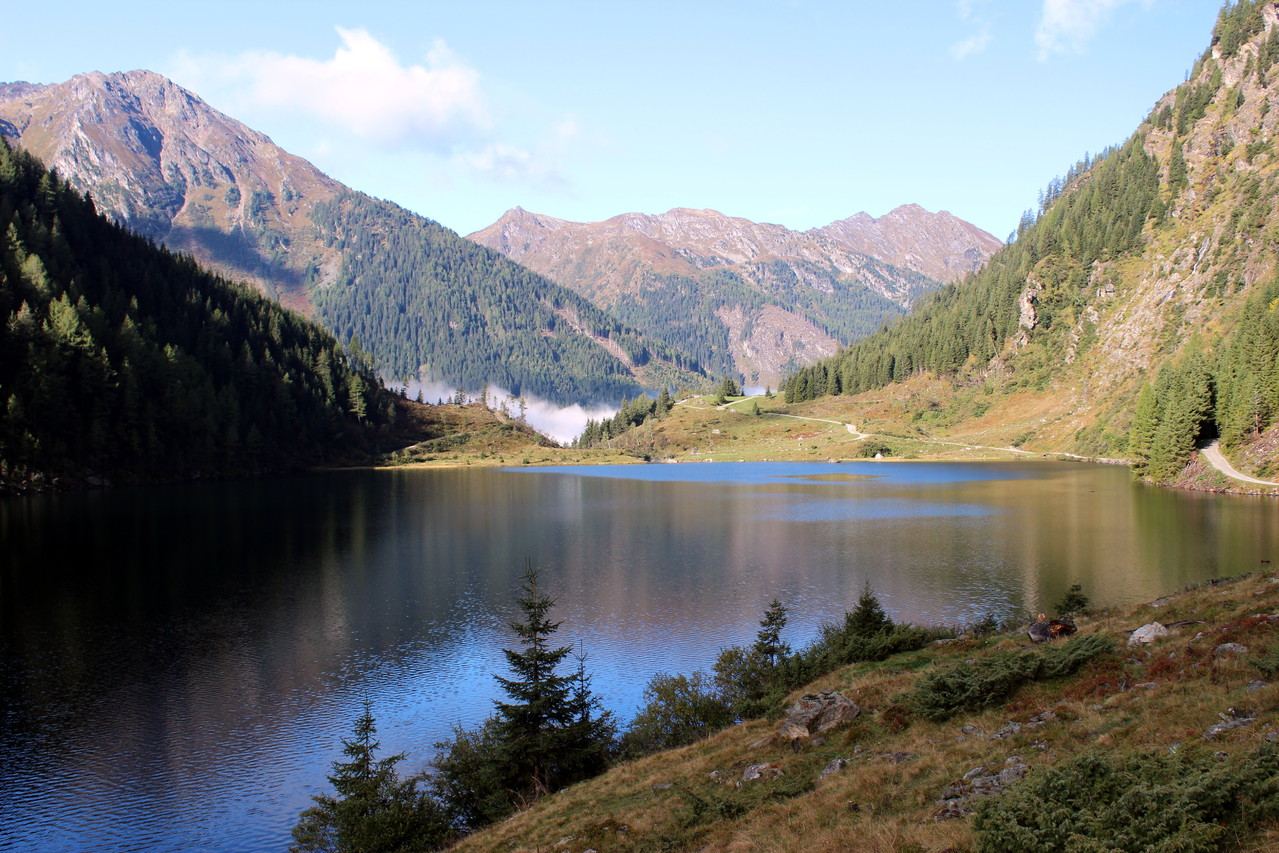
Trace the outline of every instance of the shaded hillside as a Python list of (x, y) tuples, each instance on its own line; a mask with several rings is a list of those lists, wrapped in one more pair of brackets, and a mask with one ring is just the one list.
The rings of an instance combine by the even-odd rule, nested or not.
[(1253, 471), (1272, 471), (1275, 454), (1250, 455), (1246, 446), (1263, 438), (1279, 417), (1279, 383), (1272, 312), (1278, 294), (1275, 233), (1279, 233), (1279, 169), (1273, 142), (1279, 111), (1279, 6), (1247, 0), (1223, 9), (1209, 48), (1195, 64), (1188, 81), (1164, 96), (1128, 141), (1093, 160), (1081, 162), (1049, 187), (1042, 210), (1024, 217), (1016, 241), (961, 286), (947, 287), (891, 328), (787, 379), (788, 399), (859, 393), (927, 372), (950, 378), (961, 387), (983, 389), (988, 420), (1033, 396), (1042, 401), (1040, 422), (1025, 436), (1026, 446), (1132, 458), (1139, 471), (1163, 482), (1175, 478), (1199, 441), (1219, 431), (1229, 452), (1250, 457)]
[(517, 209), (470, 237), (550, 277), (618, 315), (623, 321), (689, 352), (713, 374), (740, 373), (751, 384), (777, 384), (783, 373), (831, 354), (837, 345), (863, 337), (922, 295), (940, 286), (936, 277), (954, 278), (981, 265), (1002, 242), (947, 213), (932, 214), (908, 204), (877, 220), (863, 214), (803, 233), (704, 210), (675, 209), (661, 215), (625, 214), (598, 223), (574, 223)]
[(0, 134), (33, 153), (82, 191), (91, 193), (100, 208), (117, 221), (172, 248), (182, 250), (227, 276), (252, 281), (262, 292), (327, 324), (346, 344), (353, 333), (383, 375), (479, 388), (487, 381), (559, 403), (612, 401), (650, 387), (701, 383), (696, 363), (627, 328), (574, 294), (418, 215), (350, 190), (165, 78), (143, 70), (119, 74), (85, 74), (58, 85), (0, 84)]
[(394, 402), (360, 358), (347, 352), (329, 333), (241, 285), (232, 284), (201, 269), (187, 256), (173, 254), (103, 218), (90, 202), (32, 158), (0, 141), (0, 227), (7, 236), (0, 248), (0, 481), (1, 491), (82, 482), (168, 480), (288, 469), (361, 455), (394, 417)]

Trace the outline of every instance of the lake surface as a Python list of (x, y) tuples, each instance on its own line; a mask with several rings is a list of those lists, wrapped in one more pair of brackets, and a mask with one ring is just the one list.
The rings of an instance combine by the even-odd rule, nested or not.
[(650, 674), (709, 668), (720, 647), (752, 641), (765, 605), (776, 596), (791, 610), (785, 639), (798, 648), (850, 607), (868, 581), (895, 620), (933, 624), (1048, 608), (1075, 581), (1100, 605), (1148, 600), (1206, 578), (1254, 571), (1279, 557), (1279, 503), (1267, 499), (1182, 493), (1133, 484), (1127, 469), (1067, 463), (865, 463), (833, 465), (773, 463), (331, 473), (301, 478), (25, 498), (0, 504), (0, 851), (284, 851), (297, 815), (320, 790), (366, 698), (372, 701), (384, 753), (408, 751), (402, 771), (419, 771), (455, 724), (475, 725), (490, 712), (519, 584), (526, 558), (542, 569), (544, 586), (558, 598), (559, 640), (583, 648), (596, 690), (623, 720), (630, 719)]

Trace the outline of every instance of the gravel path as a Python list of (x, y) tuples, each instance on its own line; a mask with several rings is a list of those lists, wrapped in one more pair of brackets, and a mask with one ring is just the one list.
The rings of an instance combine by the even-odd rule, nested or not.
[(1219, 449), (1219, 441), (1215, 440), (1199, 451), (1212, 466), (1227, 476), (1246, 483), (1268, 486), (1274, 486), (1279, 487), (1279, 482), (1266, 481), (1243, 474), (1234, 468), (1225, 458)]

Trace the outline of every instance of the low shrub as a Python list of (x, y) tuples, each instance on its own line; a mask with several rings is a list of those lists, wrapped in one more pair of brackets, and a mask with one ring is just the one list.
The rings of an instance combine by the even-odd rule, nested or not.
[(972, 665), (951, 666), (925, 675), (911, 695), (910, 703), (921, 716), (934, 721), (943, 721), (962, 711), (982, 709), (1004, 703), (1026, 682), (1070, 676), (1088, 662), (1114, 648), (1114, 642), (1101, 635), (1077, 636), (1062, 646), (1051, 647), (1041, 652), (1006, 652), (993, 654)]
[(1056, 613), (1060, 616), (1069, 616), (1086, 612), (1090, 604), (1090, 599), (1084, 592), (1081, 584), (1076, 583), (1071, 585), (1060, 601), (1055, 606)]
[(1002, 796), (980, 802), (972, 823), (977, 853), (1020, 853), (1024, 851), (1087, 853), (1202, 853), (1232, 848), (1257, 830), (1259, 823), (1279, 818), (1279, 746), (1267, 744), (1252, 753), (1223, 761), (1206, 751), (1181, 751), (1176, 754), (1084, 755), (1062, 766), (1033, 774)]

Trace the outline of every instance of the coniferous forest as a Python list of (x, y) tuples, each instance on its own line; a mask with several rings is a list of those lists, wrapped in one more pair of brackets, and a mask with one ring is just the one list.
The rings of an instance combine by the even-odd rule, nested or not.
[[(581, 297), (489, 249), (458, 237), (448, 229), (387, 203), (348, 191), (315, 211), (317, 226), (334, 237), (346, 260), (335, 284), (314, 288), (317, 316), (344, 341), (354, 338), (375, 357), (384, 373), (400, 378), (435, 377), (470, 389), (493, 383), (518, 396), (530, 394), (561, 403), (613, 400), (638, 393), (644, 388), (629, 369), (595, 340), (603, 340), (637, 369), (652, 375), (652, 384), (682, 384), (703, 379), (698, 362), (628, 328)], [(464, 289), (454, 285), (461, 278), (472, 286)]]
[[(776, 305), (802, 316), (831, 336), (842, 341), (856, 340), (873, 332), (884, 316), (898, 316), (903, 310), (899, 305), (867, 288), (837, 282), (832, 292), (799, 284), (795, 271), (783, 261), (768, 263), (769, 275), (760, 274), (760, 279), (774, 284), (770, 291), (751, 286), (736, 273), (728, 270), (708, 270), (695, 277), (649, 273), (641, 284), (637, 298), (619, 300), (609, 308), (622, 321), (691, 356), (710, 376), (738, 372), (731, 350), (730, 332), (717, 313), (726, 307), (741, 306), (749, 318), (768, 305)], [(884, 265), (871, 261), (863, 272), (868, 278), (880, 272)], [(931, 280), (916, 274), (916, 292), (925, 292)], [(750, 336), (749, 322), (744, 334)]]
[[(1045, 332), (1082, 306), (1093, 262), (1113, 258), (1137, 245), (1146, 222), (1165, 216), (1165, 206), (1159, 195), (1158, 163), (1145, 152), (1138, 137), (1127, 144), (1074, 167), (1064, 181), (1054, 183), (1044, 197), (1041, 216), (1024, 215), (1015, 240), (992, 258), (986, 267), (922, 300), (917, 310), (853, 345), (831, 358), (802, 369), (788, 378), (783, 388), (788, 401), (810, 400), (829, 394), (853, 394), (909, 378), (922, 370), (953, 376), (971, 359), (982, 364), (995, 357), (1020, 326), (1019, 297), (1032, 276), (1041, 288), (1036, 295), (1037, 321)], [(1086, 173), (1091, 177), (1086, 183), (1078, 179)]]
[(252, 291), (203, 271), (189, 257), (172, 253), (100, 217), (91, 202), (28, 154), (1, 144), (0, 151), (0, 402), (0, 483), (6, 490), (89, 481), (159, 481), (289, 469), (357, 455), (394, 415), (393, 399), (358, 353), (347, 352), (331, 334)]

